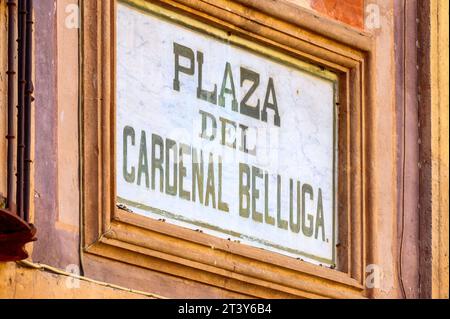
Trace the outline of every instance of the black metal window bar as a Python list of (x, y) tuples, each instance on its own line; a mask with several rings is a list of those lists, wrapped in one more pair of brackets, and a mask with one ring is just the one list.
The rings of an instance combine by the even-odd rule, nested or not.
[[(0, 261), (26, 259), (28, 255), (23, 247), (27, 243), (34, 240), (36, 229), (30, 222), (30, 176), (31, 154), (31, 111), (34, 90), (32, 78), (33, 56), (33, 0), (7, 0), (8, 16), (8, 65), (7, 76), (8, 80), (7, 119), (8, 124), (7, 141), (7, 189), (6, 210), (0, 210)], [(14, 157), (16, 157), (16, 172), (14, 166)], [(15, 114), (15, 108), (17, 102), (17, 118)], [(17, 63), (15, 59), (17, 55)]]

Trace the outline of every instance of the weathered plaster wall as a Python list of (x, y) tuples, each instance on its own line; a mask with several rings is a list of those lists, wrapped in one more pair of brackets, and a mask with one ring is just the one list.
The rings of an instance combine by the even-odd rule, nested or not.
[(449, 146), (448, 142), (449, 132), (449, 80), (448, 76), (449, 62), (449, 1), (431, 1), (431, 116), (432, 158), (432, 212), (432, 298), (449, 298), (449, 196)]
[(418, 165), (420, 169), (420, 248), (421, 252), (420, 261), (421, 297), (429, 298), (433, 297), (448, 298), (449, 277), (448, 266), (448, 224), (448, 160), (449, 156), (448, 143), (448, 118), (449, 114), (448, 89), (448, 13), (449, 7), (447, 1), (429, 0), (419, 1), (418, 19), (419, 23), (419, 52), (418, 67), (419, 75), (420, 161)]
[(2, 137), (6, 136), (7, 128), (7, 102), (6, 98), (7, 92), (7, 77), (6, 73), (7, 67), (7, 41), (6, 37), (7, 31), (6, 0), (0, 0), (0, 137), (1, 135), (0, 142), (0, 199), (6, 196), (6, 167), (7, 141)]
[(58, 201), (58, 213), (56, 223), (57, 228), (69, 232), (78, 232), (79, 218), (79, 173), (77, 169), (66, 170), (66, 167), (73, 167), (78, 164), (78, 83), (78, 69), (79, 65), (78, 61), (78, 47), (75, 45), (68, 45), (65, 43), (71, 43), (76, 44), (78, 40), (78, 32), (76, 16), (76, 12), (73, 11), (79, 0), (58, 0), (56, 11), (57, 25), (57, 96), (58, 105), (57, 128), (58, 156), (58, 173), (57, 178), (58, 190), (61, 194), (65, 194), (65, 201)]
[[(39, 241), (34, 244), (33, 260), (64, 270), (71, 265), (80, 266), (78, 245), (79, 205), (77, 122), (78, 94), (77, 72), (78, 68), (78, 30), (65, 27), (66, 6), (76, 0), (41, 0), (36, 2), (36, 108), (36, 142), (35, 207)], [(378, 208), (372, 215), (374, 224), (369, 226), (384, 236), (372, 238), (372, 246), (367, 248), (372, 261), (382, 268), (384, 275), (381, 288), (373, 291), (372, 298), (401, 297), (398, 280), (398, 243), (399, 239), (397, 199), (400, 194), (387, 191), (398, 181), (396, 172), (398, 137), (392, 132), (398, 132), (398, 118), (395, 93), (394, 18), (394, 5), (392, 0), (376, 0), (382, 10), (382, 28), (375, 32), (376, 47), (372, 62), (380, 61), (384, 66), (377, 69), (377, 81), (373, 84), (374, 90), (386, 93), (378, 98), (372, 114), (376, 119), (378, 136), (369, 135), (377, 146), (374, 155), (376, 159), (368, 169), (375, 198), (384, 198), (377, 204)], [(433, 171), (432, 288), (434, 297), (448, 298), (448, 76), (448, 1), (431, 0), (434, 5), (433, 36), (433, 101), (432, 108), (433, 164)], [(39, 269), (22, 267), (14, 263), (2, 263), (0, 267), (0, 298), (139, 298), (143, 295), (83, 280), (77, 289), (66, 288), (67, 276)], [(107, 279), (112, 273), (116, 278), (116, 283), (130, 287), (140, 287), (144, 285), (154, 292), (182, 298), (189, 290), (192, 297), (246, 297), (231, 294), (225, 290), (200, 284), (195, 282), (154, 272), (150, 273), (138, 267), (130, 268), (123, 264), (91, 256), (84, 262), (91, 271), (85, 275), (98, 280)], [(363, 28), (364, 0), (284, 0), (293, 2), (354, 26)], [(0, 0), (0, 136), (4, 135), (6, 123), (6, 79), (5, 75), (6, 51), (5, 41), (6, 1)], [(6, 144), (4, 139), (0, 138), (0, 195), (5, 192), (5, 166)], [(407, 254), (415, 254), (418, 245), (412, 232), (407, 238), (408, 242)], [(415, 286), (417, 273), (406, 267), (405, 274), (411, 288)], [(409, 231), (413, 232), (418, 222), (417, 216), (411, 216)], [(417, 258), (409, 256), (414, 263)], [(438, 15), (438, 9), (445, 13)]]
[(107, 284), (77, 279), (66, 275), (54, 273), (50, 271), (42, 269), (38, 269), (21, 266), (15, 263), (0, 263), (0, 299), (99, 299), (107, 298), (114, 299), (139, 299), (154, 298), (154, 297), (144, 293), (130, 291), (124, 288), (107, 286)]
[(374, 126), (372, 130), (365, 133), (373, 144), (373, 149), (367, 155), (370, 159), (370, 164), (367, 168), (367, 178), (370, 184), (368, 198), (374, 207), (369, 213), (369, 224), (371, 237), (369, 247), (366, 248), (369, 256), (369, 264), (374, 264), (382, 275), (379, 287), (369, 290), (372, 298), (401, 298), (398, 282), (397, 255), (397, 202), (397, 187), (395, 186), (398, 170), (395, 160), (397, 156), (396, 112), (395, 87), (395, 65), (394, 42), (394, 2), (390, 0), (378, 0), (373, 2), (379, 6), (380, 10), (381, 27), (374, 35), (374, 50), (371, 62), (376, 73), (371, 93), (374, 99), (374, 107), (369, 112), (368, 118), (373, 118)]
[(364, 0), (286, 0), (288, 1), (316, 11), (328, 16), (339, 21), (343, 22), (355, 27), (363, 29), (364, 25), (363, 21), (364, 9)]
[(39, 242), (34, 245), (33, 260), (63, 269), (79, 264), (78, 233), (79, 205), (78, 190), (78, 161), (77, 157), (78, 139), (78, 84), (77, 29), (70, 29), (65, 26), (66, 15), (65, 11), (68, 1), (42, 0), (35, 3), (36, 74), (35, 89), (36, 93), (35, 109), (40, 111), (36, 113), (35, 140), (35, 194), (34, 203), (36, 212), (35, 223), (38, 230), (37, 235)]
[(396, 78), (396, 111), (398, 115), (396, 119), (397, 127), (397, 142), (398, 148), (397, 165), (399, 169), (397, 183), (398, 193), (397, 216), (398, 220), (397, 227), (397, 239), (398, 243), (397, 254), (399, 272), (404, 288), (402, 292), (409, 298), (417, 298), (420, 294), (419, 262), (420, 256), (419, 243), (419, 210), (418, 206), (419, 200), (419, 171), (417, 165), (419, 161), (419, 140), (417, 86), (418, 82), (417, 65), (417, 26), (416, 22), (417, 10), (417, 0), (408, 0), (407, 2), (401, 1), (394, 1)]

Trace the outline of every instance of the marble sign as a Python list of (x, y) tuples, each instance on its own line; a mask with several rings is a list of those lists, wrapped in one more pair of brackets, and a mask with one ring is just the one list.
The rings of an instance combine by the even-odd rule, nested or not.
[(116, 134), (117, 202), (132, 212), (218, 237), (331, 267), (335, 264), (336, 182), (336, 96), (337, 80), (334, 74), (265, 47), (187, 18), (156, 9), (150, 5), (141, 8), (120, 2), (117, 13), (117, 103)]

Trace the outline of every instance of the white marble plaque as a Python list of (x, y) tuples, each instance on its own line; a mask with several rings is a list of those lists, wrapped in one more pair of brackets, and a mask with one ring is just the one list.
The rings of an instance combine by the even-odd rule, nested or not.
[(336, 159), (336, 81), (332, 74), (326, 73), (304, 63), (290, 63), (292, 59), (278, 52), (275, 56), (268, 56), (264, 48), (255, 44), (251, 49), (240, 44), (236, 37), (211, 28), (197, 23), (195, 27), (179, 22), (175, 14), (168, 17), (160, 13), (119, 3), (117, 15), (117, 105), (116, 132), (117, 202), (136, 213), (223, 238), (319, 264), (331, 266), (335, 264)]

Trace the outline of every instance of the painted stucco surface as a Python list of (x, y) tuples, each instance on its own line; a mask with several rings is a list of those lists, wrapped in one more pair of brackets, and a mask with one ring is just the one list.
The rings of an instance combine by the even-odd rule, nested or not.
[(145, 295), (116, 288), (104, 286), (96, 283), (82, 280), (78, 280), (69, 276), (61, 275), (38, 269), (22, 267), (15, 263), (0, 263), (0, 299), (99, 299), (104, 299), (108, 298), (113, 299), (145, 299), (150, 297)]
[(288, 1), (301, 6), (314, 10), (330, 17), (334, 19), (348, 24), (355, 27), (363, 29), (364, 22), (363, 24), (364, 6), (364, 0), (286, 0)]
[(431, 44), (432, 48), (431, 55), (432, 63), (431, 67), (432, 107), (431, 111), (432, 131), (432, 161), (433, 165), (432, 180), (433, 206), (432, 227), (432, 257), (433, 277), (432, 298), (449, 298), (449, 198), (449, 146), (448, 142), (449, 132), (449, 80), (448, 76), (449, 60), (449, 27), (449, 1), (437, 1), (432, 3), (431, 10), (433, 18), (431, 24)]

